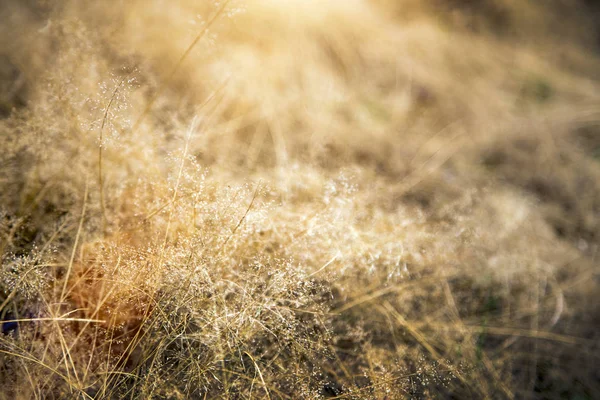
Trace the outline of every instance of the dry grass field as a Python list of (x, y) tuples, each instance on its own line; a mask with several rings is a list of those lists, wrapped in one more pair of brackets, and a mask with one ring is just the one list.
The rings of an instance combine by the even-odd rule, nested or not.
[(0, 8), (0, 399), (557, 399), (590, 400), (600, 398), (600, 60), (600, 6), (584, 0), (227, 0), (213, 1), (185, 0), (2, 0)]

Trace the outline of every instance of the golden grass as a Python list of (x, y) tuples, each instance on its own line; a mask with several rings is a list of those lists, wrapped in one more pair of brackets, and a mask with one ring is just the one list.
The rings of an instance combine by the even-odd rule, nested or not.
[(430, 398), (595, 398), (598, 394), (598, 250), (600, 235), (600, 130), (599, 70), (592, 5), (551, 2), (401, 0), (306, 1), (106, 1), (24, 2), (13, 0), (1, 5), (0, 80), (4, 93), (0, 107), (0, 238), (1, 398), (330, 398), (363, 399)]

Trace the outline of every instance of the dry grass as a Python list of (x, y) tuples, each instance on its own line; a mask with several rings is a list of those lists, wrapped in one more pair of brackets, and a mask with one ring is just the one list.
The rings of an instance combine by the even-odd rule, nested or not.
[(600, 221), (600, 83), (593, 5), (574, 2), (361, 0), (320, 2), (315, 0), (198, 1), (13, 1), (0, 6), (0, 222), (1, 398), (232, 398), (305, 399), (488, 398), (591, 399), (600, 395), (598, 318)]

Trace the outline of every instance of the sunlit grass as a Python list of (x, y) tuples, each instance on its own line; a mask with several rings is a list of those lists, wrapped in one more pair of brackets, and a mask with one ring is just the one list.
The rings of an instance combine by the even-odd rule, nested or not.
[(597, 254), (600, 235), (600, 165), (597, 159), (600, 102), (592, 14), (575, 4), (563, 24), (564, 7), (558, 3), (426, 1), (165, 1), (26, 3), (14, 0), (2, 6), (10, 17), (0, 24), (0, 34), (16, 38), (1, 43), (0, 79), (7, 95), (1, 98), (0, 143), (0, 320), (0, 375), (3, 383), (0, 398), (342, 398), (365, 399), (426, 398), (594, 398), (600, 391), (594, 366), (598, 360)]

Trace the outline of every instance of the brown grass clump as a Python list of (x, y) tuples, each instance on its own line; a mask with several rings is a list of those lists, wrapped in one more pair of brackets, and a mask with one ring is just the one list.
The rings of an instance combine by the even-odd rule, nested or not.
[[(68, 295), (70, 299), (82, 312), (83, 318), (102, 320), (101, 326), (110, 330), (118, 328), (123, 330), (127, 333), (137, 333), (143, 321), (146, 314), (151, 312), (152, 293), (156, 290), (148, 287), (152, 282), (152, 263), (149, 259), (149, 255), (142, 253), (138, 248), (132, 247), (130, 238), (116, 238), (102, 243), (87, 243), (82, 250), (81, 260), (74, 265), (67, 286)], [(127, 258), (123, 259), (123, 252)]]
[(588, 2), (354, 0), (341, 2), (308, 0), (206, 1), (28, 1), (6, 0), (0, 7), (0, 377), (0, 398), (168, 399), (207, 398), (327, 399), (478, 398), (598, 398), (598, 251), (600, 244), (599, 98), (596, 8)]

